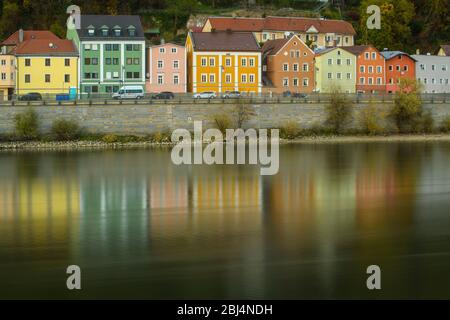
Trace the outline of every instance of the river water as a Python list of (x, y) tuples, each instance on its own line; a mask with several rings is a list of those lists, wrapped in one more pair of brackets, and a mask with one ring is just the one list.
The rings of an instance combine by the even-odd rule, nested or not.
[[(170, 149), (105, 150), (101, 151), (15, 152), (0, 153), (0, 298), (139, 298), (162, 299), (242, 298), (259, 299), (356, 298), (450, 298), (450, 142), (400, 142), (378, 143), (287, 145), (280, 148), (280, 172), (274, 176), (261, 176), (258, 166), (210, 166), (204, 165), (174, 166), (170, 158)], [(69, 291), (66, 287), (66, 267), (77, 264), (81, 268), (82, 291)], [(377, 264), (381, 269), (381, 290), (371, 291), (366, 288), (366, 267)]]

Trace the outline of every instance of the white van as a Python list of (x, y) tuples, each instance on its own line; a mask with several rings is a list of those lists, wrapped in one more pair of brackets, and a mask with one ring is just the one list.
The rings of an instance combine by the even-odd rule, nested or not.
[(143, 87), (141, 86), (123, 86), (120, 90), (112, 95), (113, 100), (114, 99), (140, 99), (144, 98), (145, 93)]

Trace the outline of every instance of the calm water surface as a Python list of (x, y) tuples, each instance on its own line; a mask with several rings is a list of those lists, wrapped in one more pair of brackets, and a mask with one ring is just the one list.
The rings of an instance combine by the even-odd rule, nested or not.
[[(281, 299), (304, 298), (450, 298), (450, 142), (421, 143), (368, 143), (283, 146), (280, 151), (280, 173), (274, 177), (261, 177), (256, 166), (173, 166), (168, 149), (109, 151), (0, 153), (0, 298), (262, 298)], [(65, 289), (67, 265), (78, 264), (82, 269), (82, 292), (72, 292)], [(382, 272), (382, 291), (374, 292), (366, 290), (366, 267), (372, 264), (380, 265)]]

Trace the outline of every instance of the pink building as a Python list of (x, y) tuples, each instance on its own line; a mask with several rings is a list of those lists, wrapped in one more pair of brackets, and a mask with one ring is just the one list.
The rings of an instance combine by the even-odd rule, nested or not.
[(158, 93), (164, 91), (168, 91), (176, 93), (181, 93), (186, 92), (186, 56), (185, 47), (183, 46), (171, 43), (163, 44), (149, 47), (148, 58), (148, 67), (149, 78), (146, 83), (146, 91), (152, 93)]

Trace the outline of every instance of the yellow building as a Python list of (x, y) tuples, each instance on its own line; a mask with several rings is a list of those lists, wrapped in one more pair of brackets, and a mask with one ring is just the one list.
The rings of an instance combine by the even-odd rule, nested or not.
[(78, 92), (78, 52), (73, 42), (69, 40), (53, 39), (34, 39), (23, 42), (16, 48), (16, 94), (20, 96), (32, 92), (36, 92), (42, 94), (44, 98), (47, 97), (52, 98), (54, 95), (63, 93), (68, 94), (70, 89), (75, 88)]
[(226, 91), (239, 91), (243, 93), (254, 94), (260, 93), (262, 88), (261, 77), (261, 53), (259, 45), (251, 32), (234, 33), (230, 32), (211, 32), (209, 33), (189, 33), (186, 43), (187, 65), (187, 75), (188, 91), (196, 93), (198, 92), (213, 91), (217, 93), (222, 93)]
[(12, 96), (14, 91), (15, 80), (15, 72), (14, 67), (15, 63), (15, 59), (14, 55), (8, 54), (1, 54), (0, 57), (0, 100), (10, 100)]

